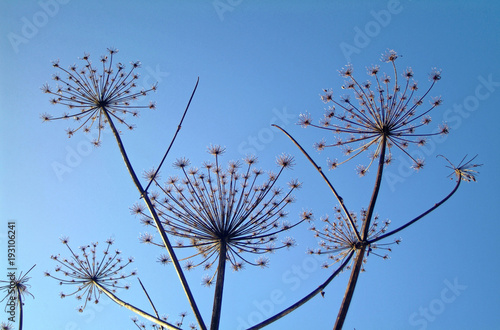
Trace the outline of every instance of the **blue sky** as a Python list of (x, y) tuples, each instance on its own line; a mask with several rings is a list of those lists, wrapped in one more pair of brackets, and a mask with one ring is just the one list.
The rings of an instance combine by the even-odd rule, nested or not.
[[(445, 162), (436, 155), (443, 154), (456, 163), (464, 156), (479, 154), (477, 160), (483, 164), (477, 184), (464, 184), (450, 201), (419, 223), (402, 232), (403, 243), (395, 247), (389, 261), (370, 257), (358, 284), (345, 326), (346, 329), (497, 329), (500, 287), (496, 277), (500, 268), (495, 237), (487, 236), (500, 230), (494, 206), (500, 201), (497, 189), (500, 182), (498, 170), (500, 78), (499, 3), (492, 1), (310, 1), (214, 1), (129, 1), (25, 0), (1, 3), (0, 122), (1, 246), (6, 251), (7, 221), (16, 220), (19, 269), (27, 270), (36, 263), (30, 282), (35, 299), (28, 298), (25, 308), (26, 329), (133, 329), (129, 311), (106, 300), (80, 314), (75, 310), (79, 303), (74, 298), (60, 299), (58, 283), (43, 276), (43, 271), (55, 268), (51, 254), (67, 254), (58, 237), (67, 234), (73, 247), (113, 237), (125, 255), (135, 256), (135, 266), (161, 313), (170, 315), (170, 320), (177, 320), (179, 312), (188, 311), (187, 324), (194, 321), (172, 268), (155, 262), (160, 250), (139, 243), (138, 236), (146, 230), (128, 210), (139, 198), (125, 168), (111, 134), (106, 133), (101, 147), (93, 150), (83, 133), (67, 139), (65, 122), (42, 123), (38, 115), (44, 112), (61, 113), (39, 89), (55, 72), (50, 62), (58, 58), (65, 67), (76, 62), (87, 51), (95, 61), (110, 47), (118, 48), (117, 60), (127, 63), (139, 59), (142, 63), (140, 82), (146, 86), (158, 80), (158, 91), (149, 98), (157, 102), (157, 110), (142, 112), (134, 132), (124, 132), (123, 140), (138, 173), (157, 165), (174, 132), (198, 76), (201, 81), (165, 170), (173, 170), (169, 165), (178, 157), (187, 156), (195, 165), (210, 159), (205, 147), (213, 143), (227, 147), (225, 161), (242, 158), (248, 152), (256, 153), (263, 169), (273, 169), (275, 156), (284, 152), (295, 155), (297, 166), (282, 179), (298, 178), (305, 184), (289, 210), (291, 220), (304, 209), (313, 210), (317, 218), (332, 211), (336, 201), (311, 166), (286, 137), (269, 126), (273, 122), (286, 128), (322, 166), (340, 150), (313, 151), (312, 144), (323, 138), (322, 132), (296, 126), (299, 113), (307, 111), (319, 118), (325, 106), (318, 97), (322, 90), (332, 88), (336, 97), (342, 94), (339, 70), (350, 61), (361, 80), (367, 78), (364, 67), (380, 63), (380, 54), (389, 48), (403, 55), (396, 63), (401, 70), (410, 65), (422, 87), (429, 83), (427, 77), (432, 67), (442, 68), (442, 79), (432, 92), (443, 97), (444, 104), (433, 113), (434, 125), (446, 121), (452, 133), (421, 150), (427, 164), (418, 174), (408, 170), (401, 156), (387, 170), (376, 212), (398, 225), (427, 209), (453, 188)], [(228, 272), (222, 318), (222, 329), (239, 329), (288, 306), (320, 284), (331, 272), (319, 267), (323, 260), (305, 254), (306, 248), (317, 246), (306, 224), (290, 233), (299, 243), (293, 250), (272, 254), (270, 268)], [(349, 275), (345, 272), (327, 288), (325, 298), (319, 297), (273, 325), (269, 329), (332, 328)], [(369, 200), (374, 173), (361, 179), (355, 173), (356, 160), (328, 174), (352, 210), (359, 211)], [(200, 285), (203, 270), (186, 273), (205, 318), (209, 320), (213, 290)], [(120, 297), (146, 310), (150, 307), (135, 278), (129, 292), (120, 292)], [(6, 270), (6, 260), (1, 258), (1, 269)]]

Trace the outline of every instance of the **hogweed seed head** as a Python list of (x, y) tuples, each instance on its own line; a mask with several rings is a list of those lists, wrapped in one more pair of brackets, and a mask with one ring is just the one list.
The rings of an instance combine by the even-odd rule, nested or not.
[(115, 249), (114, 254), (109, 250), (114, 241), (112, 238), (105, 241), (107, 245), (103, 252), (103, 257), (98, 257), (96, 250), (99, 243), (96, 242), (86, 246), (79, 247), (80, 254), (75, 253), (69, 245), (69, 241), (66, 237), (62, 237), (61, 241), (69, 250), (71, 254), (71, 258), (64, 258), (59, 255), (50, 257), (55, 260), (61, 263), (55, 267), (55, 276), (49, 272), (45, 272), (45, 276), (56, 279), (60, 285), (75, 285), (78, 287), (73, 292), (67, 293), (61, 292), (59, 297), (63, 298), (74, 295), (79, 300), (85, 299), (85, 303), (77, 309), (81, 312), (85, 309), (87, 302), (92, 301), (97, 304), (100, 300), (101, 291), (96, 284), (98, 284), (114, 293), (117, 288), (129, 289), (129, 285), (119, 283), (124, 279), (136, 275), (136, 271), (132, 271), (126, 274), (122, 272), (133, 260), (131, 257), (125, 260), (120, 257), (121, 251)]
[(462, 180), (468, 182), (476, 182), (476, 175), (480, 173), (474, 169), (481, 166), (484, 164), (478, 164), (472, 163), (477, 156), (476, 154), (471, 160), (466, 161), (467, 155), (461, 160), (458, 166), (454, 166), (446, 157), (442, 155), (438, 155), (446, 160), (450, 165), (445, 167), (452, 169), (454, 172), (450, 176), (454, 174), (458, 180)]
[[(295, 223), (289, 223), (283, 220), (287, 214), (284, 209), (289, 204), (293, 202), (292, 192), (302, 186), (298, 180), (290, 181), (287, 189), (277, 187), (277, 182), (284, 170), (294, 166), (294, 158), (284, 154), (277, 157), (275, 162), (279, 167), (278, 173), (266, 172), (255, 168), (257, 157), (247, 156), (242, 162), (236, 161), (229, 162), (225, 170), (220, 163), (220, 157), (226, 150), (219, 146), (212, 146), (207, 150), (214, 158), (214, 162), (205, 162), (202, 168), (189, 169), (189, 160), (184, 158), (178, 159), (173, 166), (181, 172), (180, 178), (171, 176), (163, 186), (155, 179), (154, 184), (162, 191), (162, 197), (155, 199), (154, 206), (160, 217), (167, 233), (185, 240), (179, 242), (175, 248), (194, 248), (198, 251), (187, 258), (184, 267), (189, 270), (202, 265), (207, 271), (218, 260), (220, 249), (223, 243), (227, 249), (227, 259), (235, 271), (243, 269), (245, 264), (263, 267), (268, 265), (269, 259), (262, 257), (254, 261), (249, 260), (244, 254), (253, 254), (262, 255), (280, 249), (294, 247), (295, 241), (289, 236), (280, 241), (277, 235), (294, 227), (304, 221), (308, 221), (311, 217), (303, 217)], [(143, 223), (153, 224), (149, 216), (135, 204), (131, 209), (132, 214), (139, 214), (146, 219)], [(212, 284), (213, 276), (204, 278), (203, 284), (208, 286)], [(196, 262), (191, 257), (200, 256)]]
[(43, 92), (51, 95), (50, 103), (68, 106), (71, 113), (65, 113), (57, 118), (44, 112), (40, 117), (44, 122), (62, 119), (74, 119), (77, 128), (69, 128), (65, 131), (70, 138), (79, 130), (89, 133), (96, 129), (97, 135), (92, 144), (99, 147), (101, 134), (107, 122), (106, 113), (119, 123), (125, 125), (127, 129), (133, 130), (136, 126), (125, 121), (125, 115), (138, 116), (139, 110), (144, 108), (155, 109), (155, 103), (152, 102), (145, 106), (136, 106), (131, 104), (156, 89), (156, 84), (147, 89), (137, 90), (137, 81), (140, 76), (134, 72), (140, 66), (140, 62), (132, 62), (130, 70), (126, 70), (126, 66), (121, 63), (113, 64), (113, 57), (119, 50), (112, 48), (108, 48), (109, 56), (102, 56), (100, 60), (101, 64), (93, 65), (87, 53), (81, 59), (83, 65), (80, 69), (75, 65), (71, 65), (67, 70), (60, 66), (58, 60), (53, 62), (53, 66), (61, 72), (51, 77), (58, 83), (54, 89), (47, 83), (40, 88)]
[[(366, 243), (385, 233), (391, 221), (387, 220), (381, 224), (378, 216), (375, 216), (373, 221), (368, 231), (368, 237), (364, 242), (359, 241), (347, 217), (340, 208), (334, 208), (335, 214), (331, 217), (327, 215), (321, 218), (322, 224), (320, 229), (315, 224), (309, 228), (318, 240), (319, 249), (309, 249), (308, 254), (328, 255), (328, 260), (321, 267), (328, 268), (334, 264), (342, 261), (352, 252), (361, 249), (364, 245), (367, 258), (371, 254), (381, 257), (388, 260), (388, 254), (380, 254), (379, 250), (392, 251), (386, 246), (394, 243), (384, 244), (372, 244)], [(358, 231), (358, 215), (350, 211), (350, 216)], [(366, 217), (366, 211), (362, 210), (360, 214), (362, 225)], [(352, 260), (348, 270), (354, 261)], [(399, 244), (400, 240), (394, 242)]]
[(399, 57), (394, 50), (388, 50), (382, 57), (382, 61), (392, 65), (393, 75), (381, 74), (379, 65), (368, 68), (368, 74), (374, 80), (360, 83), (355, 79), (351, 64), (339, 71), (340, 75), (347, 79), (343, 87), (352, 93), (343, 95), (336, 101), (331, 90), (325, 90), (321, 98), (323, 102), (334, 105), (326, 109), (324, 116), (319, 120), (319, 124), (314, 124), (310, 113), (305, 113), (300, 115), (298, 124), (304, 127), (310, 126), (328, 130), (339, 136), (336, 141), (328, 143), (323, 139), (313, 145), (320, 151), (330, 147), (341, 147), (346, 158), (342, 161), (329, 161), (330, 170), (335, 168), (368, 150), (372, 150), (368, 164), (358, 168), (358, 173), (362, 176), (367, 173), (374, 160), (380, 155), (383, 143), (387, 148), (385, 155), (386, 159), (392, 159), (393, 150), (399, 150), (412, 160), (413, 168), (417, 170), (423, 168), (423, 161), (414, 158), (406, 149), (413, 145), (422, 146), (426, 137), (441, 134), (449, 134), (449, 129), (446, 124), (442, 124), (437, 132), (428, 132), (420, 133), (421, 128), (431, 122), (429, 113), (444, 102), (440, 96), (431, 98), (429, 106), (424, 109), (424, 100), (441, 76), (441, 70), (433, 68), (429, 77), (431, 83), (422, 96), (416, 96), (417, 84), (413, 79), (414, 75), (412, 68), (408, 68), (402, 73), (402, 82), (394, 61)]
[(0, 303), (7, 299), (7, 303), (5, 309), (5, 313), (7, 310), (11, 305), (13, 301), (16, 308), (19, 303), (19, 294), (23, 300), (26, 295), (28, 295), (34, 298), (33, 294), (30, 293), (28, 289), (32, 286), (27, 283), (32, 278), (27, 276), (29, 273), (36, 265), (34, 265), (23, 275), (22, 271), (16, 279), (13, 275), (7, 280), (0, 280), (0, 283), (7, 283), (0, 286), (0, 291), (4, 291), (5, 295), (1, 301), (0, 299)]

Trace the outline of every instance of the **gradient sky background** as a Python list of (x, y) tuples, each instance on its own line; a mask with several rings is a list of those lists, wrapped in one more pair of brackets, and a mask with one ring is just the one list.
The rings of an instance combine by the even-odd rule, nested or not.
[[(5, 272), (7, 220), (17, 220), (18, 268), (25, 271), (35, 264), (30, 283), (35, 299), (28, 298), (25, 307), (25, 329), (101, 330), (106, 329), (134, 329), (130, 312), (104, 298), (99, 305), (90, 305), (82, 315), (75, 310), (79, 303), (73, 298), (59, 299), (60, 286), (42, 274), (57, 265), (49, 258), (52, 254), (68, 255), (58, 238), (67, 234), (73, 247), (113, 237), (125, 256), (135, 256), (135, 266), (161, 314), (168, 314), (173, 322), (181, 311), (189, 311), (185, 325), (195, 322), (171, 267), (156, 263), (160, 249), (138, 243), (139, 234), (147, 231), (128, 210), (139, 198), (108, 129), (101, 148), (92, 149), (82, 132), (69, 139), (65, 136), (66, 122), (42, 123), (38, 116), (45, 111), (60, 115), (65, 109), (53, 106), (39, 88), (55, 73), (50, 61), (60, 59), (63, 67), (75, 63), (87, 51), (95, 63), (110, 45), (119, 49), (116, 60), (126, 63), (137, 60), (143, 62), (141, 82), (146, 86), (158, 80), (158, 92), (147, 98), (158, 102), (156, 111), (143, 111), (135, 131), (122, 135), (132, 162), (139, 173), (158, 164), (174, 132), (198, 76), (201, 82), (163, 175), (173, 170), (170, 165), (177, 157), (186, 156), (196, 165), (210, 158), (205, 148), (212, 143), (226, 146), (225, 161), (242, 158), (248, 151), (258, 155), (262, 169), (273, 169), (275, 156), (285, 152), (295, 155), (297, 166), (283, 176), (282, 185), (292, 177), (305, 182), (289, 212), (291, 221), (304, 209), (313, 210), (317, 218), (331, 212), (336, 203), (318, 174), (285, 136), (269, 126), (276, 122), (296, 137), (320, 165), (340, 151), (331, 149), (319, 154), (312, 150), (312, 144), (324, 136), (321, 132), (296, 126), (298, 115), (306, 110), (319, 119), (325, 107), (318, 96), (324, 88), (333, 88), (335, 97), (341, 95), (343, 80), (336, 71), (351, 61), (360, 80), (367, 78), (364, 67), (380, 63), (380, 54), (389, 48), (403, 55), (396, 63), (401, 70), (411, 65), (422, 88), (428, 84), (427, 76), (433, 66), (443, 69), (442, 79), (432, 92), (444, 98), (444, 104), (433, 113), (434, 126), (446, 120), (452, 133), (422, 151), (428, 165), (415, 174), (400, 154), (386, 171), (391, 179), (384, 180), (377, 211), (382, 219), (391, 218), (393, 229), (433, 205), (453, 188), (446, 162), (436, 156), (442, 153), (457, 164), (463, 156), (479, 154), (477, 161), (483, 164), (478, 183), (464, 184), (450, 201), (419, 223), (402, 232), (403, 244), (394, 247), (390, 260), (370, 257), (357, 287), (344, 329), (497, 329), (500, 322), (498, 232), (499, 145), (500, 57), (500, 4), (496, 1), (310, 1), (307, 5), (300, 1), (182, 1), (23, 0), (0, 2), (1, 51), (0, 72), (1, 241), (1, 269)], [(290, 233), (299, 243), (294, 249), (272, 255), (269, 269), (247, 267), (243, 272), (227, 274), (221, 328), (238, 330), (288, 306), (320, 284), (333, 271), (319, 268), (323, 260), (306, 255), (305, 248), (317, 246), (306, 224)], [(345, 272), (327, 288), (325, 298), (318, 297), (285, 318), (273, 324), (269, 329), (331, 329), (342, 299), (349, 274)], [(355, 172), (357, 159), (328, 174), (352, 210), (358, 212), (369, 200), (374, 173), (360, 179)], [(201, 287), (202, 269), (186, 273), (206, 321), (210, 318), (213, 288)], [(132, 289), (118, 296), (150, 312), (149, 305), (136, 280), (131, 280)], [(59, 164), (70, 167), (70, 171), (58, 174), (53, 168)], [(456, 290), (441, 294), (453, 283)]]

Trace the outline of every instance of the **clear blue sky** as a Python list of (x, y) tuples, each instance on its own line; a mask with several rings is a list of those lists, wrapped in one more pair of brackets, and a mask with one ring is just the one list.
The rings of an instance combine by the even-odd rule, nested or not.
[[(118, 48), (117, 60), (127, 63), (138, 59), (143, 63), (141, 82), (146, 86), (158, 80), (158, 92), (151, 97), (157, 104), (157, 111), (143, 111), (135, 132), (125, 132), (123, 138), (132, 161), (139, 173), (157, 165), (174, 131), (198, 76), (200, 84), (168, 163), (184, 155), (197, 164), (210, 158), (205, 149), (210, 144), (222, 144), (228, 149), (224, 160), (239, 159), (249, 152), (255, 152), (263, 169), (273, 169), (275, 156), (284, 152), (295, 155), (297, 165), (284, 179), (297, 177), (305, 183), (289, 213), (292, 219), (304, 209), (312, 209), (318, 218), (337, 205), (320, 178), (287, 138), (269, 126), (273, 122), (281, 125), (302, 142), (320, 165), (340, 151), (312, 152), (312, 144), (322, 138), (321, 132), (295, 126), (300, 112), (308, 111), (318, 118), (325, 106), (318, 97), (322, 90), (332, 88), (335, 96), (341, 95), (343, 79), (336, 72), (350, 61), (358, 78), (365, 80), (365, 67), (379, 62), (380, 54), (390, 47), (404, 56), (397, 61), (401, 69), (411, 65), (421, 86), (428, 84), (427, 75), (433, 66), (444, 70), (434, 93), (443, 97), (444, 105), (433, 114), (434, 124), (447, 120), (452, 134), (424, 151), (428, 166), (418, 173), (409, 172), (399, 158), (388, 170), (394, 180), (384, 180), (377, 212), (397, 225), (425, 210), (453, 188), (444, 161), (434, 156), (442, 153), (457, 163), (465, 154), (476, 155), (483, 165), (478, 184), (465, 184), (449, 202), (416, 225), (401, 233), (404, 243), (394, 248), (389, 261), (370, 257), (355, 293), (344, 329), (496, 329), (499, 323), (500, 269), (496, 234), (500, 229), (495, 205), (499, 202), (499, 147), (500, 55), (499, 27), (500, 4), (494, 1), (310, 1), (226, 1), (133, 1), (19, 0), (0, 3), (0, 114), (0, 177), (1, 183), (0, 212), (1, 269), (5, 270), (7, 220), (17, 220), (18, 264), (24, 270), (37, 263), (30, 282), (35, 299), (28, 298), (25, 307), (25, 329), (135, 329), (129, 318), (133, 313), (106, 300), (81, 314), (76, 311), (78, 303), (74, 298), (60, 299), (58, 283), (43, 276), (43, 271), (55, 268), (50, 254), (67, 254), (58, 237), (68, 235), (73, 247), (113, 237), (125, 256), (134, 255), (139, 276), (149, 290), (159, 310), (175, 321), (181, 311), (189, 311), (187, 323), (194, 322), (172, 268), (155, 263), (159, 250), (139, 243), (138, 236), (146, 230), (128, 211), (139, 197), (126, 171), (111, 134), (105, 134), (102, 147), (93, 150), (82, 133), (67, 139), (65, 122), (42, 124), (38, 114), (45, 112), (60, 113), (63, 109), (51, 106), (39, 87), (51, 80), (53, 59), (60, 59), (64, 67), (74, 63), (87, 51), (96, 60), (111, 46)], [(291, 233), (299, 244), (292, 250), (271, 255), (271, 267), (228, 274), (222, 318), (222, 329), (236, 329), (284, 308), (320, 284), (331, 272), (318, 267), (323, 262), (305, 254), (306, 248), (317, 246), (306, 224)], [(345, 272), (327, 288), (325, 298), (318, 297), (268, 329), (331, 329), (349, 276)], [(358, 178), (353, 161), (338, 172), (328, 173), (352, 210), (357, 211), (367, 204), (374, 175)], [(205, 319), (209, 320), (213, 290), (200, 286), (203, 270), (187, 273)], [(119, 295), (147, 311), (149, 306), (135, 279), (130, 290)], [(66, 173), (53, 170), (58, 165), (66, 166)]]

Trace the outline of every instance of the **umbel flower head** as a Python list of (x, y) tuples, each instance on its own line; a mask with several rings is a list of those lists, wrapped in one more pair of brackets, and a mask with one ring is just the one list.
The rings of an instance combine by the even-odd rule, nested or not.
[[(336, 207), (333, 221), (329, 216), (322, 217), (321, 220), (325, 224), (321, 229), (313, 225), (310, 229), (319, 240), (319, 249), (309, 249), (307, 253), (320, 255), (324, 254), (328, 255), (329, 261), (325, 262), (322, 267), (327, 268), (334, 264), (342, 261), (352, 252), (361, 248), (362, 244), (357, 238), (352, 228), (348, 219), (344, 214), (341, 209)], [(369, 229), (366, 241), (370, 241), (385, 233), (390, 223), (390, 220), (386, 220), (380, 225), (379, 218), (376, 214)], [(391, 247), (387, 247), (393, 243), (378, 244), (374, 243), (368, 245), (366, 249), (366, 258), (371, 254), (387, 259), (389, 258), (387, 253), (381, 254), (380, 250), (391, 252)], [(350, 217), (353, 221), (353, 224), (358, 227), (357, 215), (350, 211)], [(361, 223), (364, 223), (366, 218), (366, 211), (362, 209), (361, 214), (362, 219)], [(396, 239), (394, 243), (399, 244), (402, 239)], [(348, 264), (347, 269), (352, 267)], [(364, 271), (364, 267), (360, 270)]]
[(98, 244), (97, 242), (86, 246), (79, 247), (81, 254), (75, 253), (68, 244), (68, 237), (62, 237), (61, 241), (69, 250), (71, 255), (68, 259), (57, 255), (50, 258), (61, 263), (55, 267), (56, 276), (48, 272), (44, 275), (58, 280), (60, 285), (75, 285), (78, 287), (73, 292), (67, 293), (60, 292), (60, 298), (74, 295), (79, 300), (85, 299), (85, 304), (77, 309), (82, 313), (88, 301), (93, 301), (97, 304), (99, 302), (101, 291), (99, 285), (115, 294), (117, 288), (129, 289), (128, 285), (119, 284), (121, 280), (136, 275), (136, 271), (132, 271), (127, 274), (122, 273), (124, 268), (134, 261), (131, 257), (125, 260), (120, 257), (121, 253), (118, 249), (113, 252), (109, 251), (114, 241), (110, 238), (106, 242), (107, 245), (103, 252), (102, 257), (98, 257), (96, 251)]
[[(7, 303), (5, 308), (5, 312), (11, 306), (17, 307), (19, 303), (19, 294), (22, 300), (26, 295), (30, 295), (33, 299), (35, 297), (27, 290), (32, 286), (27, 283), (32, 277), (27, 277), (28, 273), (37, 265), (33, 265), (24, 275), (22, 271), (16, 279), (15, 274), (9, 275), (9, 280), (0, 280), (0, 283), (7, 283), (4, 285), (0, 286), (0, 291), (4, 292), (5, 294), (4, 298), (0, 302), (1, 303), (7, 299)], [(14, 305), (10, 305), (11, 301), (14, 301)]]
[(466, 161), (467, 155), (463, 158), (457, 166), (453, 165), (446, 157), (442, 155), (438, 155), (446, 160), (450, 165), (445, 167), (452, 169), (454, 172), (450, 176), (454, 174), (458, 180), (469, 182), (476, 182), (476, 175), (480, 173), (474, 169), (483, 165), (479, 164), (472, 163), (477, 156), (476, 154), (471, 160)]
[(58, 83), (54, 89), (47, 83), (41, 88), (44, 93), (52, 94), (53, 98), (49, 101), (53, 104), (61, 104), (67, 106), (70, 112), (65, 112), (58, 118), (46, 113), (41, 115), (43, 122), (61, 119), (74, 119), (76, 127), (66, 129), (68, 137), (72, 137), (76, 131), (81, 130), (89, 134), (92, 130), (97, 130), (97, 137), (92, 141), (97, 147), (100, 143), (100, 135), (108, 120), (108, 115), (131, 130), (136, 126), (125, 122), (125, 116), (130, 115), (137, 117), (141, 108), (155, 108), (155, 104), (151, 102), (148, 106), (137, 106), (130, 104), (138, 98), (156, 90), (156, 84), (149, 89), (136, 90), (139, 77), (135, 70), (141, 66), (140, 61), (132, 62), (129, 71), (123, 63), (113, 63), (113, 57), (119, 50), (112, 48), (108, 48), (109, 55), (101, 56), (99, 65), (93, 65), (89, 54), (85, 53), (81, 59), (83, 63), (81, 68), (73, 64), (66, 69), (61, 67), (58, 60), (53, 62), (53, 66), (61, 72), (54, 74), (52, 78)]
[(348, 65), (340, 71), (340, 75), (346, 79), (345, 84), (342, 88), (351, 92), (356, 100), (352, 100), (348, 94), (335, 99), (332, 91), (325, 90), (321, 98), (325, 103), (330, 104), (319, 124), (313, 124), (311, 115), (307, 113), (300, 115), (299, 124), (304, 127), (311, 126), (333, 132), (338, 135), (336, 141), (327, 143), (325, 139), (318, 142), (314, 145), (318, 152), (328, 147), (338, 146), (342, 149), (346, 159), (342, 161), (335, 159), (329, 159), (329, 167), (333, 169), (366, 151), (371, 150), (369, 165), (360, 165), (356, 170), (361, 177), (367, 173), (371, 164), (381, 153), (382, 147), (386, 148), (384, 160), (386, 164), (391, 162), (393, 149), (400, 150), (411, 159), (414, 169), (421, 169), (424, 164), (423, 160), (414, 158), (407, 150), (409, 146), (416, 145), (421, 146), (425, 145), (428, 137), (439, 134), (447, 134), (449, 130), (447, 124), (442, 124), (437, 131), (421, 133), (421, 128), (431, 122), (430, 112), (442, 103), (441, 97), (434, 97), (430, 99), (430, 103), (426, 106), (424, 101), (437, 81), (441, 80), (441, 70), (433, 68), (429, 76), (431, 83), (422, 95), (417, 96), (418, 87), (417, 82), (413, 80), (414, 74), (411, 68), (407, 68), (402, 74), (402, 80), (394, 62), (399, 57), (394, 50), (389, 50), (382, 56), (382, 61), (392, 65), (393, 77), (381, 73), (378, 65), (368, 68), (368, 75), (372, 77), (372, 81), (361, 82), (354, 78), (352, 65)]
[(14, 329), (13, 325), (9, 322), (2, 322), (0, 325), (0, 330), (12, 330)]
[[(227, 259), (231, 263), (233, 270), (240, 270), (247, 264), (264, 267), (268, 265), (268, 259), (262, 256), (255, 261), (249, 260), (245, 253), (262, 255), (280, 249), (293, 246), (296, 242), (288, 236), (279, 243), (278, 234), (292, 228), (308, 218), (304, 217), (293, 225), (284, 220), (287, 214), (284, 207), (293, 202), (292, 192), (302, 185), (296, 180), (291, 181), (287, 190), (277, 187), (276, 183), (284, 169), (293, 167), (293, 158), (287, 155), (277, 156), (278, 173), (267, 172), (254, 168), (258, 158), (248, 157), (241, 161), (231, 161), (225, 170), (220, 166), (220, 157), (226, 150), (219, 146), (211, 146), (208, 152), (214, 156), (214, 162), (205, 162), (201, 169), (190, 166), (189, 160), (182, 158), (174, 162), (174, 167), (181, 171), (181, 178), (169, 177), (163, 186), (158, 183), (158, 177), (152, 178), (161, 191), (162, 197), (158, 194), (152, 196), (153, 203), (164, 225), (167, 233), (188, 241), (178, 241), (177, 248), (196, 248), (198, 252), (188, 258), (185, 268), (190, 269), (203, 264), (205, 269), (209, 269), (219, 257), (222, 244), (227, 247)], [(135, 204), (131, 213), (143, 215), (141, 221), (147, 225), (153, 225), (152, 219), (144, 211), (142, 204)], [(141, 237), (142, 242), (152, 243), (152, 236), (146, 234)], [(200, 256), (202, 261), (193, 261), (189, 258)], [(204, 280), (207, 285), (211, 284), (212, 277)]]

